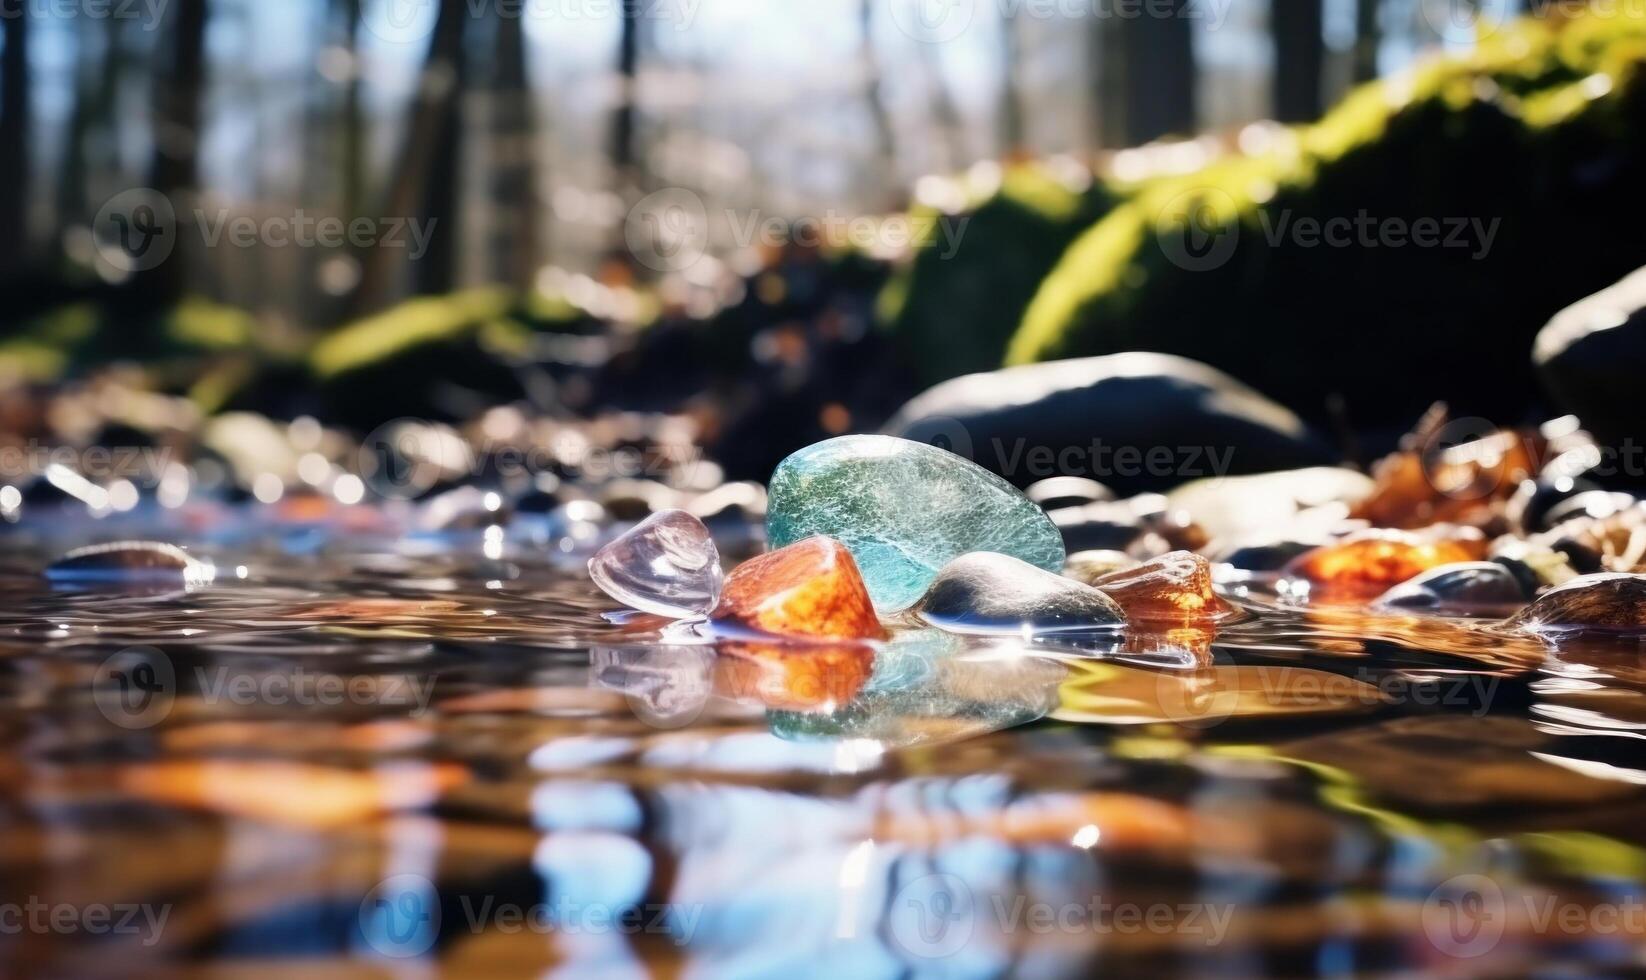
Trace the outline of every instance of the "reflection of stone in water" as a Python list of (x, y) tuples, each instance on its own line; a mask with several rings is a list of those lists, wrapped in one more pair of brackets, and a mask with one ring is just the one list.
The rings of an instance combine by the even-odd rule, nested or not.
[(383, 766), (365, 771), (287, 762), (211, 760), (151, 763), (129, 767), (121, 772), (119, 783), (129, 793), (155, 803), (197, 808), (295, 826), (324, 829), (344, 827), (384, 813), (422, 809), (469, 778), (466, 768), (453, 764)]
[(793, 712), (774, 712), (769, 716), (773, 733), (787, 739), (832, 738), (874, 739), (888, 746), (946, 742), (1024, 724), (1042, 718), (1056, 705), (1056, 691), (1067, 670), (1052, 658), (1037, 656), (1016, 643), (978, 643), (929, 629), (898, 634), (879, 655), (889, 665), (857, 699), (828, 713), (806, 715)]
[(1233, 719), (1256, 719), (1363, 713), (1381, 705), (1385, 699), (1375, 686), (1329, 672), (1289, 666), (1217, 665), (1186, 671), (1150, 671), (1113, 663), (1071, 664), (1072, 677), (1060, 687), (1061, 706), (1051, 715), (1057, 720), (1107, 724), (1171, 723), (1190, 728), (1209, 728)]
[(732, 699), (757, 701), (771, 709), (797, 711), (830, 711), (851, 701), (869, 678), (876, 654), (870, 646), (847, 644), (817, 645), (791, 645), (727, 640), (717, 646), (720, 655), (714, 664), (715, 690)]
[(1490, 806), (1579, 804), (1612, 800), (1642, 792), (1639, 786), (1592, 777), (1535, 756), (1534, 752), (1558, 757), (1561, 740), (1525, 719), (1501, 716), (1472, 717), (1458, 714), (1396, 718), (1381, 723), (1281, 744), (1275, 747), (1275, 755), (1332, 766), (1347, 771), (1377, 793), (1404, 804), (1434, 808), (1460, 808)]
[(591, 673), (595, 683), (621, 691), (634, 714), (651, 727), (674, 729), (690, 724), (699, 718), (713, 693), (715, 662), (714, 650), (701, 646), (669, 645), (631, 648), (596, 647), (590, 653)]

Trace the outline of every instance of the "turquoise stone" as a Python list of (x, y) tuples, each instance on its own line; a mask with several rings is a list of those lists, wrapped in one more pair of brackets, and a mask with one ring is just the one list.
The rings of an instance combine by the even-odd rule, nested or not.
[(1059, 571), (1066, 556), (1061, 534), (1042, 510), (1005, 481), (957, 455), (935, 447), (889, 436), (855, 435), (826, 440), (796, 452), (778, 465), (770, 484), (767, 532), (771, 547), (781, 547), (820, 533), (839, 540), (851, 551), (877, 608), (883, 612), (904, 609), (919, 599), (944, 565), (962, 554), (983, 551), (1013, 556), (1048, 571)]

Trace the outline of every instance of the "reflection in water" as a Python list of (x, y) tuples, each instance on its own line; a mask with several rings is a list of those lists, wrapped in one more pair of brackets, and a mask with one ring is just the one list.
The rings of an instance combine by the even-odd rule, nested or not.
[(526, 547), (491, 548), (479, 534), (424, 535), (404, 549), (387, 538), (307, 541), (247, 532), (202, 547), (218, 569), (249, 569), (194, 592), (54, 591), (38, 572), (51, 553), (19, 541), (0, 561), (0, 697), (7, 707), (0, 775), (7, 827), (0, 868), (14, 893), (73, 908), (118, 901), (149, 907), (164, 925), (99, 936), (45, 929), (3, 939), (8, 975), (93, 976), (187, 970), (324, 969), (331, 975), (691, 975), (1089, 975), (1515, 972), (1531, 961), (1588, 973), (1638, 961), (1646, 926), (1627, 931), (1646, 879), (1646, 673), (1635, 645), (1589, 636), (1543, 639), (1455, 618), (1285, 605), (1255, 577), (1218, 588), (1242, 618), (1119, 636), (967, 639), (911, 627), (870, 644), (760, 643), (663, 628), (654, 617), (616, 617), (589, 585)]

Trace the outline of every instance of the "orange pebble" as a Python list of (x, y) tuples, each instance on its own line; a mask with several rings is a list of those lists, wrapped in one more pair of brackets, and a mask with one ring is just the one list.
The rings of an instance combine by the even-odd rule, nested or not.
[(1359, 533), (1336, 543), (1316, 548), (1297, 557), (1284, 568), (1284, 577), (1305, 579), (1335, 595), (1347, 597), (1370, 597), (1436, 566), (1473, 560), (1474, 554), (1469, 546), (1454, 540), (1426, 539), (1406, 532), (1380, 530)]
[(1210, 563), (1205, 557), (1186, 551), (1175, 551), (1133, 567), (1112, 572), (1092, 580), (1090, 584), (1115, 600), (1125, 611), (1129, 622), (1142, 621), (1175, 625), (1203, 625), (1228, 614), (1231, 609), (1213, 592)]
[(750, 560), (737, 567), (725, 581), (721, 599), (712, 616), (715, 621), (782, 636), (837, 639), (882, 639), (886, 637), (852, 555), (842, 544), (828, 537), (815, 536)]

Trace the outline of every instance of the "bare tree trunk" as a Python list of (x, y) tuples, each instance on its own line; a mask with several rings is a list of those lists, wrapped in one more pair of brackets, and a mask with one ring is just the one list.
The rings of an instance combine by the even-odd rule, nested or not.
[[(115, 167), (112, 155), (116, 140), (112, 115), (117, 96), (123, 60), (121, 18), (109, 17), (101, 27), (102, 47), (95, 62), (83, 53), (90, 47), (85, 29), (78, 35), (80, 49), (74, 104), (66, 128), (64, 156), (57, 194), (57, 229), (59, 234), (71, 227), (84, 225), (91, 220), (88, 185), (92, 175)], [(99, 140), (100, 151), (94, 161), (90, 144), (100, 128), (108, 129)]]
[(1089, 19), (1089, 61), (1097, 66), (1091, 93), (1092, 120), (1089, 131), (1095, 134), (1098, 147), (1113, 148), (1127, 145), (1125, 94), (1127, 81), (1125, 74), (1126, 66), (1125, 37), (1118, 22), (1111, 17), (1099, 16)]
[(541, 205), (537, 191), (535, 112), (527, 67), (527, 44), (520, 17), (500, 13), (494, 18), (495, 36), (492, 131), (495, 172), (492, 191), (494, 234), (492, 268), (503, 280), (521, 291), (532, 288), (538, 268)]
[(861, 0), (858, 13), (860, 54), (864, 84), (864, 100), (872, 122), (875, 138), (873, 168), (877, 185), (875, 189), (877, 197), (889, 197), (896, 183), (896, 139), (894, 126), (884, 96), (882, 66), (873, 38), (873, 0)]
[(963, 121), (949, 91), (939, 56), (939, 45), (933, 43), (917, 42), (930, 92), (932, 120), (938, 131), (939, 140), (944, 149), (941, 169), (951, 171), (965, 165), (966, 156), (963, 137)]
[(341, 0), (345, 49), (349, 56), (351, 71), (345, 86), (341, 112), (340, 211), (347, 221), (359, 216), (365, 197), (365, 121), (363, 107), (363, 89), (360, 63), (359, 36), (363, 13), (363, 0)]
[(1275, 54), (1272, 103), (1275, 118), (1283, 122), (1306, 122), (1318, 118), (1322, 112), (1322, 75), (1325, 51), (1324, 47), (1322, 0), (1271, 0), (1270, 28)]
[(1356, 0), (1356, 35), (1353, 51), (1353, 80), (1358, 83), (1372, 80), (1378, 76), (1378, 56), (1382, 38), (1380, 22), (1380, 0)]
[(0, 0), (0, 12), (4, 13), (4, 52), (0, 59), (0, 185), (0, 229), (6, 229), (0, 236), (0, 279), (20, 275), (27, 253), (28, 208), (30, 196), (29, 124), (30, 81), (28, 59), (28, 41), (29, 23), (23, 0)]
[(641, 170), (637, 142), (638, 114), (637, 110), (638, 76), (646, 0), (621, 0), (621, 25), (616, 64), (617, 100), (611, 124), (611, 143), (610, 156), (616, 182), (621, 193), (631, 196), (641, 185)]
[(1003, 12), (1000, 27), (1002, 38), (1002, 78), (999, 128), (1002, 156), (1010, 158), (1026, 151), (1026, 105), (1019, 78), (1022, 57), (1020, 32), (1016, 18), (1010, 14)]
[[(460, 230), (450, 226), (456, 215), (455, 197), (442, 201), (442, 194), (455, 194), (461, 99), (466, 68), (464, 54), (466, 0), (442, 0), (396, 165), (383, 196), (376, 218), (435, 220), (427, 253), (420, 258), (413, 276), (413, 288), (423, 292), (451, 280), (452, 243)], [(358, 253), (362, 275), (349, 304), (348, 314), (357, 316), (386, 304), (401, 249), (369, 248)], [(446, 188), (434, 186), (443, 179)]]
[(149, 175), (149, 186), (169, 198), (178, 215), (177, 240), (169, 258), (144, 274), (143, 298), (161, 307), (180, 301), (186, 287), (187, 237), (182, 231), (198, 185), (198, 150), (202, 134), (202, 111), (205, 81), (205, 43), (208, 15), (208, 0), (178, 0), (170, 5), (174, 13), (169, 50), (158, 60), (155, 79), (154, 152)]
[(1104, 115), (1104, 143), (1111, 145), (1135, 145), (1169, 135), (1190, 135), (1195, 129), (1195, 51), (1190, 20), (1193, 10), (1192, 0), (1168, 0), (1140, 11), (1132, 7), (1103, 23), (1104, 89), (1119, 85), (1120, 92), (1103, 92), (1111, 110)]

